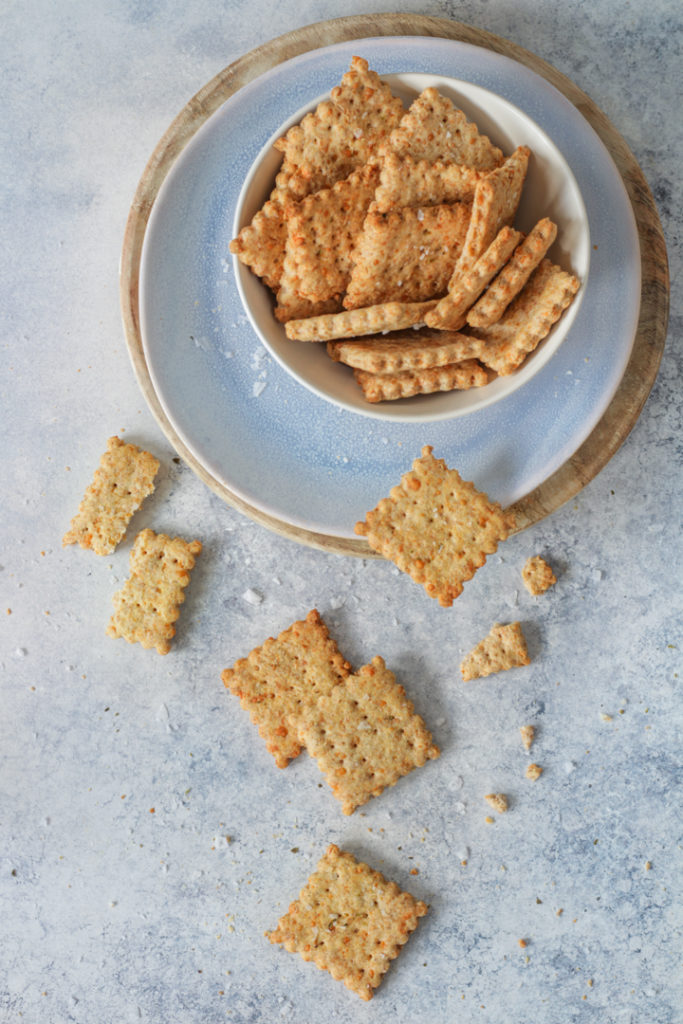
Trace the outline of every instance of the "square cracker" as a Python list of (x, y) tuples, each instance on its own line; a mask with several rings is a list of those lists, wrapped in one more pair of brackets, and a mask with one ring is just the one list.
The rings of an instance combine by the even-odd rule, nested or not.
[(332, 340), (327, 343), (327, 351), (331, 358), (349, 366), (377, 374), (391, 374), (410, 370), (414, 371), (456, 363), (478, 358), (484, 344), (480, 340), (454, 331), (436, 330), (430, 328), (410, 329), (393, 331), (387, 334), (371, 335), (360, 339)]
[(292, 340), (311, 342), (355, 337), (408, 328), (422, 323), (425, 315), (435, 304), (436, 299), (425, 302), (414, 303), (388, 302), (327, 315), (290, 320), (285, 326), (286, 336)]
[(131, 517), (154, 488), (154, 479), (159, 467), (159, 462), (154, 456), (134, 445), (125, 443), (114, 435), (108, 439), (106, 452), (102, 456), (91, 483), (86, 490), (76, 515), (71, 521), (70, 528), (63, 538), (63, 545), (78, 544), (83, 548), (93, 550), (96, 554), (104, 555), (112, 553), (124, 536)]
[(367, 401), (372, 403), (416, 396), (415, 395), (466, 389), (483, 386), (489, 382), (489, 374), (476, 360), (470, 359), (458, 363), (385, 374), (370, 373), (361, 369), (354, 369), (355, 379)]
[(382, 213), (394, 208), (412, 206), (430, 206), (448, 203), (473, 201), (476, 185), (485, 173), (469, 166), (439, 161), (432, 163), (426, 160), (416, 160), (408, 154), (401, 156), (393, 152), (387, 152), (382, 159), (379, 172), (379, 181), (371, 209)]
[(382, 658), (378, 656), (326, 696), (319, 697), (313, 716), (299, 724), (299, 737), (310, 754), (317, 762), (336, 798), (341, 802), (343, 812), (346, 816), (429, 759), (438, 757), (439, 753), (422, 719), (415, 713), (403, 687), (397, 684), (394, 675), (386, 666)]
[(107, 632), (113, 638), (122, 637), (131, 643), (139, 642), (145, 648), (155, 648), (162, 655), (170, 650), (170, 641), (175, 635), (175, 623), (179, 615), (179, 607), (185, 600), (184, 590), (190, 582), (190, 574), (202, 549), (201, 541), (196, 540), (188, 542), (178, 537), (172, 538), (145, 528), (136, 538), (130, 557), (130, 576), (122, 589), (113, 596), (114, 611)]
[(486, 328), (468, 327), (468, 333), (486, 343), (482, 350), (481, 359), (486, 365), (502, 376), (513, 372), (547, 335), (553, 326), (572, 302), (579, 288), (579, 279), (544, 258), (529, 279), (527, 283), (496, 323)]
[(355, 528), (355, 533), (366, 537), (370, 546), (407, 573), (444, 607), (449, 607), (462, 591), (463, 586), (515, 527), (514, 517), (460, 476), (456, 470), (448, 468), (443, 460), (433, 458), (431, 446), (423, 446), (421, 458), (415, 460), (411, 471), (404, 474), (400, 483)]
[(414, 100), (396, 128), (390, 134), (387, 148), (402, 156), (407, 155), (432, 162), (440, 161), (469, 166), (484, 170), (490, 170), (498, 166), (502, 159), (502, 152), (485, 136), (480, 134), (476, 125), (467, 121), (465, 114), (454, 105), (451, 100), (433, 87), (428, 87)]
[(273, 931), (266, 933), (271, 943), (281, 943), (288, 952), (298, 952), (305, 961), (312, 961), (365, 1000), (371, 999), (390, 965), (428, 910), (426, 905), (350, 854), (331, 843), (302, 890)]
[(248, 712), (279, 767), (284, 768), (302, 749), (298, 734), (298, 721), (309, 715), (317, 699), (328, 694), (348, 676), (351, 668), (340, 653), (317, 610), (313, 609), (305, 619), (297, 622), (274, 638), (269, 638), (259, 647), (222, 673), (223, 684), (239, 699), (242, 706)]
[(467, 311), (477, 299), (509, 258), (515, 246), (522, 236), (520, 232), (506, 225), (499, 232), (484, 252), (476, 261), (470, 270), (460, 275), (448, 293), (426, 316), (426, 323), (431, 327), (444, 329), (457, 330), (465, 324)]
[(526, 642), (519, 621), (506, 625), (495, 624), (487, 635), (463, 660), (460, 667), (463, 680), (468, 681), (512, 668), (525, 666), (530, 663)]
[(444, 295), (466, 237), (472, 207), (465, 202), (421, 208), (407, 207), (383, 213), (369, 212), (355, 247), (352, 271), (343, 305), (347, 310), (391, 301), (420, 302)]

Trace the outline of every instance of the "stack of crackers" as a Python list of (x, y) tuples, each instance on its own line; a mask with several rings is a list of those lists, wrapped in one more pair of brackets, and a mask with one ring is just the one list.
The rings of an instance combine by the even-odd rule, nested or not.
[(557, 226), (545, 217), (525, 236), (513, 226), (531, 154), (523, 145), (506, 157), (445, 95), (428, 86), (407, 109), (362, 57), (353, 57), (350, 69), (329, 97), (274, 144), (284, 155), (270, 198), (232, 242), (229, 249), (275, 293), (275, 315), (292, 341), (325, 342), (330, 358), (350, 366), (366, 400), (373, 402), (486, 385), (494, 376), (513, 373), (544, 338), (574, 298), (579, 280), (549, 260), (546, 254), (557, 236)]

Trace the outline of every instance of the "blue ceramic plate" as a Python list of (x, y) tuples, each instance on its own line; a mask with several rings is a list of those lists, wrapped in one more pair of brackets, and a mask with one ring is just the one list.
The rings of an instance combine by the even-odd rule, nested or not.
[[(625, 371), (635, 336), (640, 302), (640, 254), (634, 217), (622, 179), (600, 139), (574, 106), (544, 79), (513, 60), (465, 43), (428, 37), (381, 37), (344, 43), (310, 52), (277, 66), (230, 97), (193, 137), (164, 180), (149, 219), (143, 247), (140, 277), (140, 314), (144, 352), (154, 389), (173, 428), (202, 467), (235, 495), (281, 523), (332, 538), (353, 538), (353, 525), (388, 492), (425, 445), (504, 505), (524, 497), (561, 467), (590, 434), (610, 402)], [(243, 307), (229, 248), (242, 187), (264, 146), (294, 114), (337, 85), (355, 53), (364, 56), (381, 75), (424, 75), (457, 81), (466, 95), (468, 85), (491, 92), (549, 139), (566, 166), (582, 200), (590, 243), (590, 271), (585, 250), (581, 268), (586, 276), (567, 334), (540, 368), (494, 402), (448, 420), (374, 420), (319, 396), (290, 374), (262, 343)], [(507, 151), (516, 140), (506, 137), (506, 124), (482, 126), (496, 142), (499, 129)]]

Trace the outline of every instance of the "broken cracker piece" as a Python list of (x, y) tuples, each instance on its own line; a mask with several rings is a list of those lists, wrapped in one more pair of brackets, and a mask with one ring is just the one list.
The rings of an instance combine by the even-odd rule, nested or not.
[(287, 233), (283, 199), (287, 196), (283, 190), (276, 189), (265, 203), (256, 213), (249, 224), (245, 225), (230, 243), (229, 249), (242, 263), (250, 268), (274, 293), (278, 290), (283, 271)]
[(492, 793), (485, 795), (485, 799), (491, 807), (501, 814), (506, 812), (508, 809), (508, 800), (505, 794), (499, 793)]
[(469, 681), (512, 668), (524, 666), (530, 663), (526, 642), (519, 621), (506, 625), (495, 624), (487, 636), (469, 653), (460, 665), (463, 681)]
[(531, 595), (536, 596), (544, 592), (557, 582), (556, 576), (548, 563), (540, 556), (536, 555), (528, 558), (521, 572), (524, 584)]
[(467, 389), (486, 385), (490, 379), (487, 372), (474, 358), (457, 363), (416, 370), (409, 370), (393, 373), (373, 373), (360, 369), (354, 369), (354, 376), (366, 400), (371, 403), (401, 399), (423, 394)]
[(247, 710), (279, 767), (283, 768), (300, 753), (302, 748), (297, 725), (309, 720), (318, 699), (327, 695), (349, 675), (350, 667), (342, 656), (317, 610), (313, 609), (307, 616), (279, 634), (277, 638), (269, 638), (260, 646), (222, 673), (222, 682), (238, 698), (243, 708)]
[(540, 777), (543, 771), (542, 767), (537, 764), (533, 763), (528, 765), (525, 773), (525, 777), (530, 780), (535, 781)]
[(99, 555), (111, 554), (124, 536), (129, 521), (145, 499), (154, 489), (154, 479), (159, 468), (159, 461), (148, 452), (113, 436), (108, 439), (106, 452), (102, 456), (91, 483), (85, 492), (77, 513), (62, 541), (63, 545), (78, 544), (83, 548), (92, 550)]
[(115, 638), (122, 637), (130, 643), (139, 642), (145, 648), (156, 648), (159, 654), (166, 654), (171, 648), (170, 640), (175, 636), (175, 623), (179, 616), (179, 607), (185, 600), (184, 590), (190, 582), (190, 573), (203, 546), (197, 539), (189, 542), (177, 537), (172, 539), (164, 534), (158, 534), (146, 528), (136, 538), (130, 557), (130, 577), (113, 598), (114, 611), (106, 634)]
[(421, 457), (414, 461), (412, 469), (403, 475), (400, 484), (355, 526), (355, 533), (365, 537), (371, 547), (407, 573), (444, 607), (449, 607), (462, 591), (464, 582), (470, 579), (515, 527), (514, 517), (468, 482), (463, 481), (456, 470), (448, 468), (443, 460), (433, 458), (431, 446), (423, 446)]
[(396, 683), (395, 677), (379, 655), (353, 675), (347, 676), (343, 685), (334, 687), (328, 695), (319, 697), (312, 716), (298, 725), (299, 738), (310, 754), (317, 762), (336, 798), (341, 802), (343, 813), (347, 815), (429, 759), (438, 757), (439, 753), (423, 721), (415, 712), (402, 687)]
[(535, 738), (535, 727), (532, 725), (526, 725), (519, 728), (523, 744), (527, 752), (530, 748)]
[(371, 999), (390, 965), (428, 910), (426, 905), (350, 854), (331, 843), (297, 898), (272, 932), (265, 933), (272, 943), (281, 943), (288, 952), (298, 952), (305, 961), (312, 961), (365, 1000)]
[(425, 315), (436, 303), (432, 301), (416, 303), (389, 302), (327, 315), (290, 320), (285, 326), (286, 336), (292, 340), (309, 342), (324, 341), (343, 338), (352, 338), (408, 328), (414, 325), (422, 324)]

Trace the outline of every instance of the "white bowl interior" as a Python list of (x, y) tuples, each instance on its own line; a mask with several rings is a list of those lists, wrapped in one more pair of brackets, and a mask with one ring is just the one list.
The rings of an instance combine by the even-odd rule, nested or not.
[[(547, 216), (558, 225), (558, 237), (547, 255), (555, 262), (577, 275), (582, 284), (576, 299), (544, 340), (513, 375), (497, 377), (484, 387), (434, 394), (374, 404), (365, 401), (349, 368), (330, 359), (323, 344), (294, 342), (287, 338), (284, 327), (273, 317), (274, 298), (270, 290), (237, 257), (233, 257), (238, 291), (252, 326), (266, 348), (291, 375), (312, 392), (342, 408), (377, 419), (414, 422), (428, 422), (461, 416), (502, 400), (525, 383), (545, 365), (566, 338), (577, 315), (589, 271), (590, 241), (587, 215), (576, 180), (560, 151), (527, 114), (492, 92), (464, 81), (419, 73), (383, 76), (395, 95), (400, 96), (406, 107), (428, 86), (434, 86), (477, 124), (478, 128), (508, 155), (519, 145), (528, 145), (532, 153), (515, 225), (527, 233), (540, 218)], [(234, 220), (234, 235), (249, 222), (271, 193), (282, 154), (271, 143), (315, 108), (323, 97), (319, 97), (296, 112), (265, 145), (252, 166), (239, 195)]]

